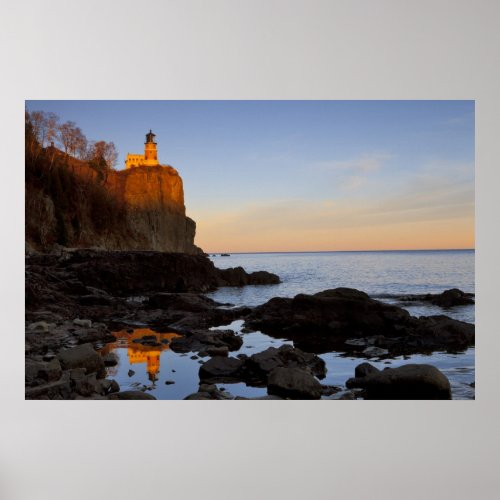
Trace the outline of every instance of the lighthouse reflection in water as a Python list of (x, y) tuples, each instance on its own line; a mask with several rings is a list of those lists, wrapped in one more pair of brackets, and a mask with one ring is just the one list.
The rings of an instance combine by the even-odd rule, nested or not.
[[(137, 365), (145, 365), (148, 378), (153, 384), (159, 379), (160, 369), (161, 352), (170, 350), (169, 345), (172, 339), (181, 335), (172, 332), (164, 333), (156, 332), (148, 328), (139, 328), (131, 330), (123, 330), (115, 332), (116, 342), (108, 344), (103, 348), (102, 353), (113, 352), (118, 353), (125, 349), (127, 350), (128, 363), (132, 369)], [(108, 368), (109, 377), (117, 375), (117, 367)]]

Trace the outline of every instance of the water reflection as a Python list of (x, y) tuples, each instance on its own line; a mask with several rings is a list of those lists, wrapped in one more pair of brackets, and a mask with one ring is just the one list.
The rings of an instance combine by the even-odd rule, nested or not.
[[(156, 332), (148, 328), (139, 328), (132, 331), (122, 330), (112, 333), (116, 338), (115, 342), (107, 344), (102, 350), (103, 354), (122, 348), (127, 348), (128, 363), (131, 365), (140, 364), (146, 364), (146, 370), (149, 380), (154, 383), (158, 380), (158, 376), (160, 372), (160, 363), (161, 353), (170, 349), (169, 345), (172, 339), (182, 335), (171, 332), (164, 333)], [(108, 374), (115, 377), (117, 370), (113, 368), (108, 369)]]

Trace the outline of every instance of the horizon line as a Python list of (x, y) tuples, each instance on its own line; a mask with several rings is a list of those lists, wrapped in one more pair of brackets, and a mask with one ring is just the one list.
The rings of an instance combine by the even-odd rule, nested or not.
[(352, 253), (357, 252), (361, 253), (382, 252), (436, 252), (440, 251), (444, 252), (449, 251), (475, 251), (475, 247), (473, 248), (460, 248), (438, 249), (394, 249), (372, 250), (316, 250), (302, 251), (298, 250), (286, 251), (236, 251), (232, 252), (228, 251), (205, 251), (206, 254), (247, 254), (292, 253)]

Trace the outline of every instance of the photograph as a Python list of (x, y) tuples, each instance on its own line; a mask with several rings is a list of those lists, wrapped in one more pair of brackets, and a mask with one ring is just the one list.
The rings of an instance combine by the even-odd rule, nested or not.
[(25, 400), (475, 400), (475, 100), (62, 100), (25, 100)]

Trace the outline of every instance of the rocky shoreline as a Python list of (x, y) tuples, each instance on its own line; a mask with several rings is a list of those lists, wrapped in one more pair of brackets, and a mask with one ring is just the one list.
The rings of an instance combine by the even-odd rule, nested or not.
[[(326, 373), (325, 363), (317, 354), (335, 351), (365, 359), (369, 358), (390, 359), (396, 356), (438, 351), (459, 352), (475, 344), (474, 326), (443, 315), (415, 318), (401, 307), (380, 302), (357, 290), (340, 288), (311, 295), (300, 294), (292, 298), (274, 298), (259, 307), (233, 307), (213, 301), (202, 294), (222, 286), (279, 284), (279, 277), (266, 271), (247, 273), (241, 268), (218, 270), (206, 256), (140, 251), (108, 251), (63, 249), (56, 254), (31, 254), (26, 256), (26, 292), (25, 367), (26, 399), (156, 399), (144, 390), (121, 390), (117, 382), (106, 377), (109, 368), (118, 362), (113, 352), (106, 352), (105, 346), (117, 340), (112, 331), (140, 325), (159, 332), (167, 330), (178, 334), (173, 339), (160, 341), (155, 335), (144, 335), (133, 340), (146, 348), (161, 347), (161, 342), (166, 342), (173, 353), (190, 353), (200, 361), (198, 393), (186, 394), (185, 399), (246, 399), (221, 389), (217, 384), (238, 382), (267, 389), (267, 396), (256, 399), (317, 399), (338, 394), (338, 399), (451, 399), (450, 382), (437, 368), (424, 364), (410, 364), (403, 367), (380, 370), (366, 363), (360, 364), (344, 388), (320, 384)], [(236, 320), (243, 320), (245, 332), (259, 331), (278, 339), (288, 338), (294, 344), (271, 347), (250, 356), (239, 352), (243, 342), (241, 336), (229, 329), (217, 329)], [(453, 289), (442, 294), (408, 299), (433, 301), (445, 308), (473, 301), (469, 294)]]

